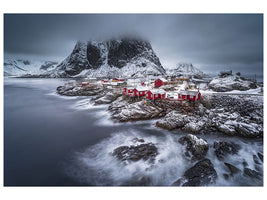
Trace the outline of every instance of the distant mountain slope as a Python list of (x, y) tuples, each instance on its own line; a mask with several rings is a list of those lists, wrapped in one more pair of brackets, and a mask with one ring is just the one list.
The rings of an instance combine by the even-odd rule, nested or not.
[(202, 77), (202, 79), (205, 75), (202, 71), (197, 68), (190, 63), (178, 63), (175, 69), (172, 69), (168, 70), (168, 75), (186, 75)]
[(51, 70), (55, 68), (57, 64), (57, 62), (47, 61), (26, 60), (18, 59), (5, 59), (4, 62), (4, 76), (22, 76), (27, 74), (36, 75), (49, 72)]
[(105, 41), (99, 41), (77, 42), (71, 54), (52, 71), (46, 74), (51, 77), (94, 77), (101, 76), (99, 77), (114, 76), (143, 76), (149, 74), (166, 74), (165, 70), (162, 66), (159, 59), (153, 50), (149, 42), (141, 39), (131, 38), (125, 38), (127, 37), (117, 40), (113, 39)]

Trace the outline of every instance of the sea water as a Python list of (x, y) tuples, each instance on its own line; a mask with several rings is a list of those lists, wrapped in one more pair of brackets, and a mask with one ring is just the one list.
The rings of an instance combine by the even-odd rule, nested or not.
[[(185, 147), (178, 143), (178, 139), (186, 133), (171, 131), (167, 131), (155, 127), (156, 120), (150, 120), (135, 122), (117, 123), (112, 120), (107, 105), (94, 106), (89, 97), (73, 97), (61, 96), (56, 93), (56, 88), (70, 79), (27, 79), (5, 78), (4, 83), (4, 185), (9, 186), (81, 186), (103, 186), (136, 185), (169, 186), (182, 176), (184, 172), (195, 164), (184, 156)], [(223, 176), (224, 173), (230, 173), (228, 168), (215, 155), (213, 147), (214, 141), (225, 141), (234, 142), (240, 145), (241, 149), (237, 155), (226, 156), (225, 161), (243, 170), (243, 160), (248, 163), (248, 168), (262, 171), (264, 166), (254, 164), (253, 157), (259, 152), (263, 153), (263, 140), (251, 139), (245, 139), (238, 137), (228, 137), (222, 134), (199, 135), (208, 141), (210, 148), (206, 157), (211, 160), (218, 175), (216, 183), (210, 186), (249, 186), (262, 185), (263, 181), (255, 181), (243, 176), (243, 172), (226, 180)], [(113, 150), (120, 146), (136, 144), (132, 141), (135, 137), (144, 139), (146, 143), (153, 142), (156, 146), (159, 152), (153, 164), (142, 160), (125, 165), (117, 160), (112, 154)]]

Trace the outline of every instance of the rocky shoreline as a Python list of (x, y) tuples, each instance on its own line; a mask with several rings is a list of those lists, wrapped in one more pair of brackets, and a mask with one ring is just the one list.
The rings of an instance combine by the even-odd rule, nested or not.
[(198, 110), (192, 114), (194, 115), (181, 113), (180, 111), (172, 111), (166, 114), (166, 116), (158, 121), (156, 125), (159, 127), (164, 128), (169, 130), (178, 129), (183, 130), (189, 132), (197, 133), (220, 132), (224, 133), (228, 135), (233, 135), (247, 137), (263, 137), (263, 97), (253, 96), (246, 96), (212, 95), (204, 95), (199, 103)]
[(157, 127), (169, 130), (174, 130), (197, 134), (205, 134), (218, 132), (233, 136), (250, 137), (252, 138), (263, 137), (263, 97), (246, 95), (242, 96), (234, 95), (226, 95), (208, 94), (202, 95), (201, 101), (192, 103), (187, 101), (183, 102), (178, 102), (172, 106), (170, 101), (153, 101), (142, 98), (131, 98), (123, 96), (118, 92), (104, 88), (86, 88), (74, 86), (72, 87), (59, 86), (57, 89), (58, 94), (69, 96), (95, 96), (90, 100), (95, 104), (110, 104), (108, 109), (111, 114), (111, 118), (115, 121), (120, 122), (134, 121), (154, 119), (159, 119), (156, 123)]
[[(263, 169), (259, 166), (263, 166), (263, 155), (259, 152), (255, 155), (251, 155), (254, 161), (255, 169), (248, 168), (247, 160), (243, 159), (243, 168), (236, 167), (230, 160), (230, 156), (237, 155), (241, 150), (241, 146), (233, 142), (225, 141), (216, 141), (212, 144), (209, 144), (205, 139), (191, 134), (180, 137), (176, 142), (178, 146), (179, 142), (184, 148), (182, 152), (181, 157), (192, 163), (190, 168), (184, 170), (184, 173), (173, 182), (170, 186), (202, 186), (215, 185), (219, 177), (228, 180), (237, 176), (245, 177), (256, 185), (262, 185), (263, 181)], [(109, 153), (119, 162), (125, 165), (129, 165), (133, 163), (138, 162), (141, 160), (148, 163), (149, 167), (145, 169), (147, 171), (152, 170), (159, 163), (164, 163), (165, 161), (157, 158), (160, 153), (159, 148), (157, 143), (148, 142), (141, 138), (132, 138), (133, 145), (127, 146), (119, 146)], [(214, 160), (212, 161), (206, 157), (208, 153), (210, 154), (214, 154), (226, 172), (222, 173), (218, 173), (215, 168), (213, 162), (217, 162)], [(139, 185), (146, 186), (151, 185), (151, 180), (147, 177), (139, 177), (135, 182), (127, 185)]]
[[(248, 168), (247, 160), (243, 159), (243, 169), (238, 168), (228, 161), (230, 156), (237, 155), (241, 148), (237, 143), (226, 141), (216, 141), (211, 145), (205, 140), (198, 136), (202, 134), (221, 133), (233, 136), (239, 136), (249, 138), (263, 138), (263, 97), (256, 96), (218, 95), (203, 95), (201, 101), (193, 103), (191, 102), (182, 102), (176, 105), (168, 105), (168, 102), (152, 101), (148, 101), (143, 98), (131, 98), (123, 96), (118, 92), (104, 88), (84, 89), (77, 87), (68, 87), (61, 86), (56, 89), (59, 94), (70, 96), (80, 95), (87, 96), (94, 96), (91, 100), (95, 105), (102, 104), (109, 104), (108, 109), (113, 120), (119, 122), (136, 121), (140, 120), (157, 119), (156, 126), (163, 129), (186, 132), (189, 134), (180, 138), (177, 142), (183, 146), (182, 157), (192, 163), (191, 167), (185, 170), (182, 176), (172, 183), (171, 186), (204, 186), (216, 184), (219, 175), (214, 167), (213, 162), (206, 157), (209, 152), (215, 155), (218, 160), (225, 168), (228, 172), (221, 175), (226, 180), (238, 176), (245, 177), (257, 185), (262, 185), (263, 175), (262, 167), (263, 163), (263, 155), (260, 151), (252, 155), (255, 165), (255, 169)], [(159, 151), (156, 143), (147, 142), (141, 138), (133, 138), (134, 145), (126, 146), (120, 146), (109, 153), (119, 162), (126, 165), (142, 160), (149, 163), (153, 167), (160, 152)], [(135, 184), (138, 185), (151, 185), (149, 177), (139, 177)]]

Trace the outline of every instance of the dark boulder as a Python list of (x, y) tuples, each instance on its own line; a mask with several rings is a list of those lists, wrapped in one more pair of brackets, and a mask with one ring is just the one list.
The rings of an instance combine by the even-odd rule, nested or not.
[(262, 174), (254, 170), (247, 168), (245, 168), (243, 173), (244, 175), (245, 176), (249, 178), (253, 181), (260, 185), (264, 184), (263, 183), (263, 178)]
[(217, 173), (215, 170), (213, 165), (209, 159), (203, 159), (197, 163), (192, 167), (185, 172), (182, 178), (179, 179), (171, 185), (173, 185), (180, 186), (182, 183), (182, 186), (207, 186), (207, 185), (215, 183), (215, 182), (217, 178)]
[(244, 168), (248, 166), (248, 164), (246, 160), (243, 160), (242, 164)]
[(153, 163), (155, 159), (155, 158), (158, 154), (158, 150), (156, 146), (152, 143), (144, 143), (146, 144), (142, 144), (135, 146), (121, 146), (115, 149), (112, 154), (114, 156), (121, 161), (134, 162), (141, 160), (141, 159), (147, 161), (148, 159), (148, 161)]
[(261, 164), (259, 158), (255, 155), (253, 155), (253, 160), (255, 164)]
[(229, 154), (233, 155), (239, 153), (237, 152), (241, 149), (240, 145), (236, 144), (232, 142), (231, 143), (227, 142), (223, 142), (219, 141), (221, 142), (214, 142), (213, 148), (214, 146), (215, 150), (215, 153), (218, 159), (222, 160), (222, 159)]
[(257, 154), (260, 160), (263, 162), (263, 153), (262, 155), (259, 151)]
[(233, 175), (241, 172), (241, 170), (234, 166), (228, 163), (224, 162), (225, 166), (227, 166), (231, 173), (231, 175)]
[(225, 173), (224, 172), (223, 176), (225, 180), (228, 180), (229, 179), (229, 175)]

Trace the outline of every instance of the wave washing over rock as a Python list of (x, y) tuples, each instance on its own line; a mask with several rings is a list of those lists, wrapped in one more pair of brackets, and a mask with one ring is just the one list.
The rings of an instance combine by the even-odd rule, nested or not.
[[(263, 181), (262, 162), (261, 158), (263, 149), (259, 146), (257, 142), (250, 142), (229, 138), (225, 138), (220, 142), (217, 137), (206, 136), (204, 141), (201, 137), (184, 136), (166, 133), (159, 135), (153, 135), (133, 129), (129, 131), (117, 133), (95, 145), (89, 147), (79, 152), (74, 153), (70, 161), (65, 164), (65, 173), (81, 184), (101, 186), (194, 186), (225, 186), (238, 185), (236, 186), (262, 185)], [(217, 158), (218, 148), (227, 148), (227, 146), (221, 144), (232, 144), (238, 148), (237, 152), (227, 154), (222, 158)], [(208, 151), (206, 147), (199, 159), (193, 160), (186, 153), (189, 149), (193, 152), (200, 149), (200, 145), (208, 146)], [(184, 137), (188, 138), (192, 145), (188, 149), (188, 146), (179, 142)]]

